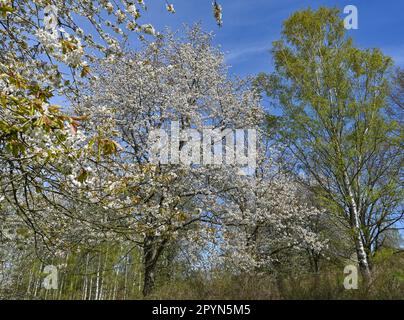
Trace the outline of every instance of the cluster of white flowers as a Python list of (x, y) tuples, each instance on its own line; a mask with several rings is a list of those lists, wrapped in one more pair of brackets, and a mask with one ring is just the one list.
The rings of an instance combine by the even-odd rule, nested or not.
[[(57, 32), (51, 32), (44, 29), (37, 29), (36, 36), (38, 40), (51, 55), (56, 58), (60, 61), (70, 66), (78, 66), (85, 62), (82, 59), (84, 54), (84, 50), (79, 37), (73, 36), (67, 33), (63, 28), (59, 28), (59, 32), (63, 35), (63, 40), (59, 37)], [(116, 48), (116, 43), (110, 40), (111, 44), (113, 44)], [(68, 49), (66, 50), (65, 46), (68, 46)]]

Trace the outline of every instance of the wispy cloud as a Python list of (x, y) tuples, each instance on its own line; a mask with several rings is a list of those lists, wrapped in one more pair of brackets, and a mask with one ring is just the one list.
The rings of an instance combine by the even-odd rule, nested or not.
[(247, 46), (241, 48), (237, 48), (228, 52), (225, 57), (226, 58), (226, 62), (236, 62), (247, 59), (251, 56), (265, 52), (269, 52), (269, 50), (271, 46), (271, 42), (266, 42), (268, 43), (263, 44)]

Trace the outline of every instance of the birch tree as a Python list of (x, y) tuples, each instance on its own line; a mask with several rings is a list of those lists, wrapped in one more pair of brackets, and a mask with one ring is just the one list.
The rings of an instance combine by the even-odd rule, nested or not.
[(319, 191), (318, 195), (331, 211), (343, 218), (350, 229), (362, 274), (367, 280), (371, 275), (371, 255), (377, 248), (378, 239), (385, 230), (397, 227), (397, 223), (403, 220), (401, 179), (402, 151), (402, 139), (393, 134), (399, 125), (386, 115), (388, 88), (387, 76), (391, 66), (391, 59), (383, 55), (380, 50), (362, 50), (355, 47), (350, 39), (345, 36), (343, 23), (336, 9), (321, 8), (317, 11), (308, 10), (295, 13), (284, 23), (281, 40), (274, 42), (272, 51), (276, 71), (271, 76), (261, 75), (259, 81), (282, 111), (280, 137), (298, 162), (297, 170), (307, 178), (315, 180)]

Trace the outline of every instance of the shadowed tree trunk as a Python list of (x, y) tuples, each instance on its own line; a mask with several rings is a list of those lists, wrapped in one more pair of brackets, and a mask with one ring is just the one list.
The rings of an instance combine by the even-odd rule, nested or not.
[(166, 240), (161, 241), (157, 237), (153, 236), (146, 236), (144, 241), (143, 252), (144, 275), (143, 292), (143, 296), (147, 296), (151, 294), (154, 289), (155, 285), (155, 280), (157, 265), (158, 260), (165, 246)]

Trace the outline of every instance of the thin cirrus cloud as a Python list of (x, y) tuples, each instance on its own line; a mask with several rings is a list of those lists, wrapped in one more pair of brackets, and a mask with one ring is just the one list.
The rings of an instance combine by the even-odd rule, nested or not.
[(271, 47), (271, 42), (269, 41), (262, 44), (254, 45), (238, 48), (231, 50), (225, 55), (226, 61), (227, 62), (231, 63), (243, 61), (255, 55), (265, 53), (269, 53), (269, 51)]

